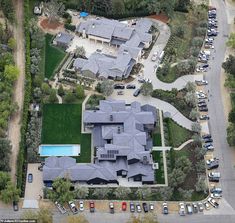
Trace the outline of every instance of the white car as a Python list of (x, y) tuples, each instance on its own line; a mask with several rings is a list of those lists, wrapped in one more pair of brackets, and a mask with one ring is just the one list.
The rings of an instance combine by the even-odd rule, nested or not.
[[(197, 85), (201, 86), (202, 85), (208, 85), (208, 81), (204, 80), (196, 81), (198, 80), (195, 81)], [(202, 68), (205, 69), (207, 68)]]
[(58, 209), (59, 210), (61, 214), (65, 214), (67, 211), (64, 206), (63, 206), (59, 203), (56, 201), (55, 204)]
[(79, 207), (80, 211), (84, 211), (84, 202), (82, 201), (79, 202)]
[(181, 216), (185, 216), (185, 207), (184, 203), (180, 202), (182, 203), (179, 203), (179, 215)]
[(75, 201), (69, 201), (68, 203), (71, 210), (73, 214), (77, 214), (78, 212), (78, 210), (74, 202)]
[(218, 208), (219, 206), (219, 205), (213, 198), (209, 197), (208, 200), (208, 201), (214, 208)]
[(212, 163), (213, 162), (215, 162), (220, 159), (215, 158), (211, 158), (213, 159), (206, 160), (206, 164), (208, 165)]
[(154, 63), (157, 59), (158, 53), (156, 52), (155, 52), (152, 57), (151, 59)]
[(222, 194), (220, 193), (212, 193), (211, 196), (211, 198), (219, 199), (222, 198)]
[(208, 202), (206, 201), (202, 203), (204, 204), (206, 210), (209, 210), (210, 208), (210, 206)]

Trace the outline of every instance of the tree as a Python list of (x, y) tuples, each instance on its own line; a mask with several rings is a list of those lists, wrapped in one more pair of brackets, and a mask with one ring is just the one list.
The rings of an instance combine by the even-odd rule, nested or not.
[(0, 138), (0, 155), (1, 159), (0, 166), (0, 171), (10, 171), (10, 165), (9, 167), (10, 159), (11, 151), (12, 147), (9, 140), (8, 140), (4, 138)]
[(85, 96), (85, 94), (84, 89), (82, 85), (77, 85), (76, 89), (75, 90), (76, 97), (79, 99), (83, 99)]
[(195, 168), (198, 174), (199, 173), (205, 173), (205, 163), (204, 159), (197, 161), (196, 165), (195, 163)]
[(111, 192), (110, 188), (105, 187), (103, 188), (95, 188), (95, 189), (92, 195), (99, 199), (102, 199), (107, 198), (108, 194)]
[(57, 91), (58, 95), (62, 97), (65, 93), (63, 88), (62, 84), (60, 84), (58, 90)]
[(51, 89), (50, 94), (48, 99), (49, 103), (57, 103), (58, 101), (58, 99), (56, 94), (56, 90), (55, 89)]
[(49, 210), (51, 209), (42, 208), (40, 209), (38, 210), (40, 211), (31, 211), (31, 210), (24, 212), (22, 216), (20, 217), (23, 219), (33, 219), (37, 220), (37, 223), (52, 223), (53, 221), (53, 216), (51, 211)]
[(121, 199), (123, 199), (127, 198), (130, 193), (131, 193), (131, 189), (128, 187), (117, 187), (115, 190), (114, 195), (115, 193), (116, 198), (120, 200)]
[(8, 47), (13, 50), (16, 48), (16, 41), (12, 36), (10, 39), (9, 37), (8, 43)]
[(110, 80), (106, 80), (108, 79), (105, 80), (101, 83), (100, 88), (101, 93), (103, 93), (105, 97), (110, 96), (113, 92), (113, 84), (114, 82)]
[(178, 192), (179, 192), (183, 199), (183, 200), (187, 200), (187, 201), (191, 199), (193, 191), (194, 190), (185, 190), (181, 188), (178, 188)]
[(185, 156), (183, 156), (179, 157), (176, 161), (175, 166), (176, 169), (180, 169), (181, 170), (186, 174), (188, 174), (190, 172), (192, 164), (190, 160)]
[(222, 67), (225, 71), (226, 73), (230, 74), (235, 75), (235, 56), (231, 55), (229, 55), (229, 57), (225, 60), (227, 61), (223, 62)]
[(230, 123), (227, 129), (227, 140), (229, 145), (231, 146), (235, 146), (235, 124)]
[(191, 106), (191, 107), (195, 107), (197, 105), (197, 101), (198, 101), (195, 93), (191, 92), (187, 92), (184, 98), (187, 104)]
[(193, 82), (189, 82), (191, 81), (187, 82), (186, 86), (185, 87), (188, 92), (194, 92), (195, 94), (196, 88), (196, 84)]
[(11, 65), (5, 65), (4, 74), (3, 74), (6, 79), (12, 82), (16, 80), (20, 73), (20, 71), (16, 66), (9, 64)]
[(193, 132), (200, 133), (201, 129), (201, 127), (200, 123), (198, 123), (194, 122), (194, 124), (193, 122), (191, 127)]
[(112, 11), (114, 15), (120, 15), (125, 13), (125, 6), (123, 0), (112, 0)]
[(142, 84), (140, 90), (141, 88), (141, 91), (144, 96), (148, 96), (151, 95), (152, 91), (153, 93), (153, 87), (152, 83), (146, 82)]
[(63, 3), (56, 0), (52, 0), (44, 4), (44, 12), (48, 14), (49, 20), (49, 22), (58, 20), (59, 19), (59, 15), (60, 13), (63, 14), (64, 8)]
[(234, 123), (235, 123), (235, 108), (232, 108), (232, 109), (229, 114), (228, 121)]
[(174, 168), (172, 172), (168, 174), (168, 178), (169, 184), (171, 187), (176, 187), (180, 185), (185, 181), (186, 175), (181, 169), (178, 169)]
[(82, 46), (80, 47), (76, 47), (75, 51), (75, 55), (76, 57), (80, 57), (85, 58), (86, 54), (85, 48)]
[(199, 134), (195, 134), (192, 136), (193, 142), (193, 143), (199, 146), (201, 146), (202, 140), (201, 136)]
[(82, 215), (78, 215), (80, 216), (68, 216), (66, 220), (66, 223), (89, 223), (87, 219)]
[(195, 190), (198, 192), (204, 192), (204, 194), (206, 194), (208, 189), (206, 182), (206, 178), (205, 176), (201, 177), (203, 176), (199, 177), (197, 183), (195, 185)]
[(49, 199), (50, 199), (55, 202), (56, 201), (57, 201), (62, 204), (69, 203), (67, 202), (74, 199), (74, 193), (75, 192), (71, 191), (72, 183), (67, 179), (57, 178), (53, 183), (52, 185), (53, 189), (48, 191), (48, 195)]
[(65, 96), (64, 99), (65, 103), (69, 103), (67, 104), (72, 103), (76, 100), (76, 98), (75, 94), (74, 94), (70, 91), (68, 91)]
[(0, 194), (0, 198), (3, 202), (7, 204), (12, 202), (15, 201), (19, 201), (20, 189), (16, 188), (16, 187), (10, 180), (7, 184), (5, 189), (1, 190)]
[(49, 85), (46, 83), (42, 83), (41, 90), (42, 88), (42, 93), (45, 95), (49, 95), (51, 90)]
[(9, 174), (6, 172), (4, 172), (0, 171), (0, 191), (6, 188), (7, 184), (11, 179)]
[(192, 41), (192, 46), (197, 47), (201, 47), (203, 43), (203, 38), (201, 37), (194, 37)]
[[(197, 120), (199, 118), (200, 114), (196, 109), (192, 109), (189, 115), (190, 119), (195, 120)], [(193, 101), (193, 103), (194, 103), (194, 102)]]
[(170, 200), (173, 194), (173, 188), (169, 187), (161, 187), (160, 189), (159, 187), (159, 192), (161, 196), (164, 201)]
[(78, 188), (77, 186), (75, 190), (76, 198), (80, 199), (84, 199), (88, 197), (89, 193), (89, 188), (87, 187), (82, 186), (78, 186)]
[(226, 46), (233, 48), (234, 50), (235, 46), (235, 33), (231, 33), (226, 44), (228, 45)]
[(144, 200), (148, 199), (151, 195), (151, 188), (146, 186), (142, 186), (144, 187), (139, 187), (135, 193), (139, 200), (140, 199), (144, 199)]

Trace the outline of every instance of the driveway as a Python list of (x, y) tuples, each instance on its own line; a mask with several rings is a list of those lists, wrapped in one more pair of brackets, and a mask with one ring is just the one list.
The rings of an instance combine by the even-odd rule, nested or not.
[(38, 168), (39, 164), (37, 163), (35, 164), (28, 164), (27, 175), (28, 178), (28, 174), (31, 173), (33, 174), (33, 181), (32, 183), (28, 183), (27, 178), (26, 181), (25, 197), (25, 200), (38, 200), (40, 199), (39, 195), (41, 195), (42, 197), (43, 191), (43, 187), (42, 172), (38, 170)]

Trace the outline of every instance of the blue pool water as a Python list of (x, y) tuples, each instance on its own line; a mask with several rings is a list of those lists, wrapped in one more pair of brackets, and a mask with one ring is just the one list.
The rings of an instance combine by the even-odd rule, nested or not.
[(40, 145), (39, 148), (39, 152), (40, 156), (78, 156), (80, 153), (80, 145)]

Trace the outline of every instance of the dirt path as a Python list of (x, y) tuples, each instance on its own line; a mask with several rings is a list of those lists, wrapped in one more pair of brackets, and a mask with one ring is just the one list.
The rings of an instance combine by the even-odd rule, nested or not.
[(12, 144), (12, 153), (10, 162), (11, 170), (11, 177), (14, 182), (16, 182), (16, 176), (17, 154), (18, 156), (20, 137), (21, 119), (23, 104), (24, 90), (25, 68), (24, 36), (23, 23), (23, 0), (14, 0), (14, 4), (16, 11), (16, 19), (17, 23), (14, 27), (13, 29), (14, 33), (14, 37), (17, 41), (17, 47), (14, 57), (15, 55), (15, 61), (17, 66), (20, 70), (20, 75), (18, 79), (15, 84), (14, 88), (15, 92), (14, 93), (13, 100), (17, 102), (19, 107), (19, 112), (11, 118), (9, 125), (9, 138)]

